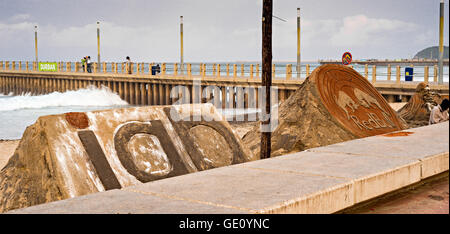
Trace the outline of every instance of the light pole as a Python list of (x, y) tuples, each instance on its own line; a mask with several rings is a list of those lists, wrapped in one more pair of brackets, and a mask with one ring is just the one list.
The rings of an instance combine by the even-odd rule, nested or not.
[(184, 71), (184, 65), (183, 48), (183, 16), (180, 16), (180, 71), (183, 75)]
[(297, 70), (297, 78), (300, 78), (301, 72), (301, 65), (300, 42), (300, 8), (297, 8)]
[(97, 22), (97, 39), (98, 55), (98, 71), (100, 71), (100, 61), (101, 63), (100, 54), (100, 33), (99, 22)]
[(35, 26), (35, 54), (36, 66), (38, 66), (38, 46), (37, 31), (37, 26)]
[(439, 84), (443, 84), (443, 57), (444, 53), (443, 48), (443, 44), (444, 24), (444, 0), (441, 0), (440, 3), (440, 11), (439, 30), (439, 58), (438, 65), (439, 69), (438, 82)]

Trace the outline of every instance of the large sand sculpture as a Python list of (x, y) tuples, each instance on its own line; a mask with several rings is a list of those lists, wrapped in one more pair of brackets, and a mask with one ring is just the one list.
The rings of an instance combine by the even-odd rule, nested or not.
[[(297, 91), (279, 106), (279, 123), (272, 135), (272, 156), (276, 156), (305, 150), (310, 148), (328, 145), (354, 139), (406, 129), (407, 125), (396, 113), (372, 84), (353, 69), (342, 65), (322, 65), (314, 70)], [(243, 138), (243, 142), (251, 149), (254, 154), (259, 155), (260, 147), (260, 137), (259, 126), (255, 126), (253, 130), (248, 132)]]
[(397, 112), (408, 124), (411, 127), (418, 127), (428, 125), (429, 121), (430, 114), (433, 107), (442, 102), (443, 97), (437, 93), (431, 91), (426, 83), (422, 82), (417, 85), (415, 93), (409, 101), (400, 109)]
[(231, 130), (230, 126), (217, 112), (212, 104), (194, 104), (192, 105), (143, 107), (80, 113), (71, 113), (40, 117), (35, 124), (27, 128), (15, 153), (0, 173), (0, 213), (10, 210), (112, 189), (115, 189), (188, 173), (249, 161), (257, 159), (241, 143), (238, 136)]

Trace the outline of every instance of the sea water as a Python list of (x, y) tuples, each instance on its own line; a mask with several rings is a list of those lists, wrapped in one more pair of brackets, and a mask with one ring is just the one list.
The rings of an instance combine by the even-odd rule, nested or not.
[(118, 108), (129, 107), (128, 103), (120, 99), (118, 95), (112, 92), (107, 88), (104, 87), (99, 89), (92, 86), (85, 89), (81, 89), (76, 91), (70, 91), (62, 93), (58, 92), (54, 92), (46, 95), (34, 96), (27, 94), (23, 94), (19, 96), (0, 94), (0, 139), (21, 139), (26, 127), (33, 124), (41, 116), (59, 114), (70, 112), (80, 112)]
[[(5, 95), (0, 93), (0, 139), (6, 139), (10, 140), (21, 139), (24, 132), (27, 127), (35, 123), (37, 119), (41, 116), (60, 114), (71, 112), (82, 112), (120, 108), (129, 108), (134, 107), (121, 99), (117, 93), (113, 93), (110, 89), (106, 87), (98, 88), (94, 86), (89, 86), (88, 88), (75, 91), (68, 91), (63, 93), (55, 92), (49, 94), (36, 96), (32, 96), (26, 93), (18, 96), (13, 96), (10, 94)], [(235, 115), (256, 114), (260, 110), (253, 108), (246, 109), (232, 109), (218, 110), (225, 118), (229, 118)]]

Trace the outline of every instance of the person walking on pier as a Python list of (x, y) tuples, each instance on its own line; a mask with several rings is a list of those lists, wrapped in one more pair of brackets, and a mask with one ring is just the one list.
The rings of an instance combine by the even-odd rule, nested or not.
[(448, 120), (449, 120), (449, 114), (448, 112), (450, 103), (448, 99), (444, 99), (441, 103), (441, 104), (434, 107), (431, 112), (429, 121), (429, 125), (444, 122)]
[(126, 70), (127, 74), (132, 74), (132, 65), (131, 60), (129, 56), (127, 56), (126, 59)]

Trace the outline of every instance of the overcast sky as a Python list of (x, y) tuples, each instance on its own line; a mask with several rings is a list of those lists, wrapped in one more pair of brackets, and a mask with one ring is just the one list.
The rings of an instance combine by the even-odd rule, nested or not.
[[(53, 61), (76, 61), (88, 54), (95, 61), (97, 57), (96, 21), (100, 21), (101, 35), (101, 61), (123, 61), (127, 55), (134, 61), (178, 62), (180, 57), (179, 15), (184, 15), (184, 52), (185, 62), (216, 62), (261, 61), (261, 26), (262, 0), (74, 0), (0, 0), (0, 60), (34, 60), (34, 25), (38, 25), (38, 39), (39, 59)], [(415, 53), (426, 47), (438, 45), (439, 13), (439, 0), (274, 0), (274, 15), (286, 19), (287, 23), (273, 18), (273, 61), (296, 61), (296, 8), (301, 7), (301, 31), (302, 61), (316, 61), (320, 59), (340, 59), (344, 51), (350, 51), (355, 59), (368, 58), (389, 59), (414, 57)], [(449, 1), (445, 0), (445, 23), (444, 44), (449, 45)]]

